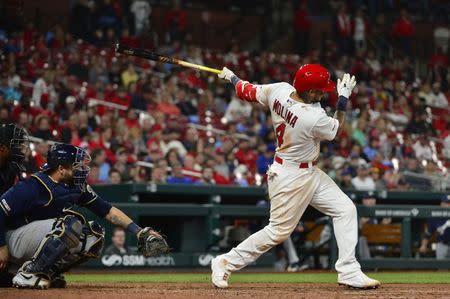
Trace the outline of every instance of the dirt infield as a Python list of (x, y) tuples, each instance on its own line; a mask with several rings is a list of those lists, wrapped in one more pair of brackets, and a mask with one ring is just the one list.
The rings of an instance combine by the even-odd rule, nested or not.
[(123, 299), (142, 298), (162, 298), (166, 299), (173, 298), (250, 298), (254, 299), (267, 298), (274, 298), (278, 299), (287, 298), (325, 298), (329, 299), (342, 298), (418, 298), (422, 299), (429, 298), (450, 298), (450, 284), (424, 284), (420, 285), (402, 284), (391, 284), (383, 285), (379, 289), (362, 291), (349, 289), (333, 284), (276, 284), (270, 283), (234, 284), (227, 290), (215, 289), (209, 284), (199, 283), (188, 284), (180, 283), (120, 283), (110, 284), (100, 283), (96, 284), (76, 283), (70, 283), (67, 289), (34, 290), (0, 289), (0, 298), (30, 298), (34, 299), (61, 298), (93, 298), (97, 299), (104, 298), (110, 299), (117, 298)]

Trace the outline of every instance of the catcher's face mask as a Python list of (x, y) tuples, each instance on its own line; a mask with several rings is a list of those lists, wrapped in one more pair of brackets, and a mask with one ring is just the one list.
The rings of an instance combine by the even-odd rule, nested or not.
[(72, 164), (73, 174), (73, 179), (74, 185), (78, 186), (83, 192), (86, 191), (86, 185), (85, 183), (88, 176), (90, 172), (90, 168), (89, 165), (91, 161), (91, 158), (89, 154), (86, 150), (81, 148), (77, 148), (76, 158), (74, 163)]

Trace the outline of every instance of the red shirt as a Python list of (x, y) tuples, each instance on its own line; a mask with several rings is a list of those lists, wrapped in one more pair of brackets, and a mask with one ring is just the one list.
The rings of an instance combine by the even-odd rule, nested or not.
[(130, 119), (128, 118), (124, 121), (126, 122), (126, 126), (130, 129), (135, 127), (138, 128), (140, 127), (139, 122), (139, 120), (137, 119)]
[(394, 25), (393, 26), (392, 34), (395, 36), (400, 37), (412, 37), (414, 33), (414, 27), (410, 20), (406, 18), (402, 17), (403, 18), (398, 19)]
[(229, 185), (233, 183), (227, 178), (216, 172), (215, 172), (213, 176), (214, 179), (217, 185)]
[(449, 63), (449, 60), (447, 56), (442, 54), (437, 53), (437, 54), (432, 55), (430, 58), (428, 65), (430, 67), (438, 66), (447, 67)]
[(165, 17), (165, 20), (166, 26), (170, 28), (173, 25), (177, 25), (177, 26), (179, 30), (184, 32), (186, 28), (187, 13), (183, 10), (177, 10), (173, 9), (169, 11), (168, 11)]
[(36, 160), (36, 164), (39, 168), (43, 166), (46, 162), (46, 158), (39, 153), (36, 153), (36, 155), (34, 157), (35, 162)]
[(161, 103), (157, 105), (157, 110), (163, 113), (168, 115), (172, 115), (177, 116), (177, 117), (181, 115), (181, 113), (178, 107), (175, 105), (168, 103)]
[(241, 149), (238, 149), (235, 156), (239, 163), (244, 164), (249, 167), (249, 168), (252, 172), (256, 167), (256, 163), (257, 155), (255, 151), (251, 150), (250, 149), (245, 151)]
[(294, 21), (294, 27), (295, 31), (303, 32), (307, 32), (310, 30), (311, 26), (311, 22), (310, 22), (308, 13), (306, 9), (300, 9), (295, 12)]

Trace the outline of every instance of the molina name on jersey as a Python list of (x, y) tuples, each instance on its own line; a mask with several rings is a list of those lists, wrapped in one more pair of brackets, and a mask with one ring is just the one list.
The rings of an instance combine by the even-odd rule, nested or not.
[(278, 99), (275, 99), (273, 105), (272, 110), (285, 120), (287, 124), (293, 128), (295, 125), (298, 119), (298, 116), (297, 116), (288, 109), (283, 106)]

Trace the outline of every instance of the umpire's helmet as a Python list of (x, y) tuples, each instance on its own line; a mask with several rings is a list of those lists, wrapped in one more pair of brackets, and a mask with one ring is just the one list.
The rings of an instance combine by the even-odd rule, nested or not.
[(4, 124), (0, 125), (0, 144), (7, 146), (11, 152), (11, 163), (16, 167), (18, 171), (25, 171), (23, 164), (24, 159), (26, 154), (29, 149), (29, 137), (27, 131), (23, 128), (13, 123), (8, 124)]
[(335, 88), (335, 84), (330, 78), (330, 74), (326, 68), (321, 65), (317, 64), (305, 64), (298, 69), (296, 73), (293, 81), (293, 85), (296, 90), (298, 94), (300, 94), (305, 91), (314, 90), (320, 90), (324, 92), (332, 92)]
[(47, 154), (47, 163), (42, 166), (42, 170), (47, 172), (56, 169), (60, 165), (66, 167), (73, 166), (73, 172), (74, 184), (84, 191), (85, 189), (85, 182), (88, 175), (90, 171), (90, 167), (88, 165), (91, 160), (91, 158), (89, 154), (86, 150), (79, 147), (68, 144), (60, 143), (55, 143), (50, 149)]

